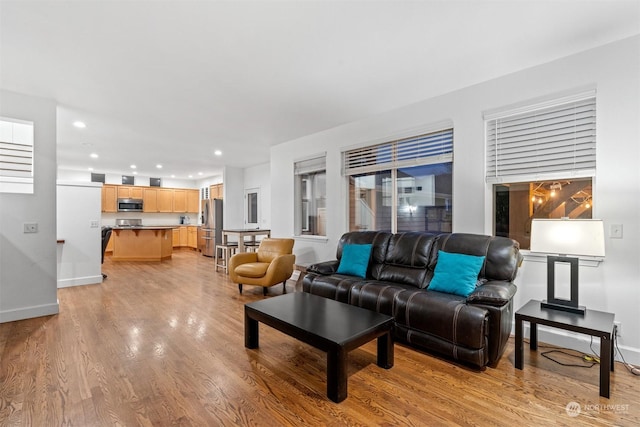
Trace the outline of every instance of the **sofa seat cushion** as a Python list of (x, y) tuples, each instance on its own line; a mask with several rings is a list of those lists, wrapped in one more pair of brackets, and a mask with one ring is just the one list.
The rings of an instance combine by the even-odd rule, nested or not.
[(354, 284), (363, 280), (363, 279), (353, 276), (335, 274), (328, 276), (320, 275), (313, 273), (308, 273), (303, 280), (303, 291), (316, 295), (336, 300), (341, 302), (348, 303), (351, 289)]
[(361, 281), (354, 284), (351, 290), (349, 302), (352, 305), (389, 315), (393, 315), (393, 306), (395, 298), (398, 293), (411, 290), (415, 290), (414, 286), (390, 282), (378, 281), (371, 280), (369, 281)]
[(238, 276), (254, 278), (259, 278), (265, 276), (267, 270), (270, 264), (269, 262), (253, 262), (239, 265), (235, 268), (235, 272)]
[(399, 292), (395, 297), (393, 317), (398, 325), (402, 325), (409, 329), (436, 336), (455, 345), (472, 349), (480, 349), (486, 347), (488, 332), (488, 310), (480, 306), (466, 305), (466, 298), (455, 295), (433, 291), (416, 291)]

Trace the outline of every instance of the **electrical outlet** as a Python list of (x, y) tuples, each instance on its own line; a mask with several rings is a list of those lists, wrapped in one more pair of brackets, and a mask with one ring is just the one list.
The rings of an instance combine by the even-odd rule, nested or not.
[(36, 223), (24, 223), (24, 233), (37, 233), (38, 231), (38, 224)]
[(622, 224), (611, 224), (610, 229), (610, 238), (621, 239), (623, 234), (623, 229)]
[(622, 337), (622, 326), (620, 321), (614, 321), (615, 333), (616, 336), (621, 337)]

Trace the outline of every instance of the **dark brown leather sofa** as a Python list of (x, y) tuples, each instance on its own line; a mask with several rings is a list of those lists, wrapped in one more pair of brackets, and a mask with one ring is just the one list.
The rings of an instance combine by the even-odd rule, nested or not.
[[(522, 259), (517, 242), (507, 238), (458, 233), (448, 234), (433, 234), (417, 232), (398, 233), (366, 231), (345, 233), (340, 239), (337, 250), (337, 260), (310, 265), (303, 280), (303, 291), (391, 315), (395, 318), (395, 339), (429, 351), (441, 354), (460, 362), (478, 367), (493, 365), (500, 359), (511, 331), (514, 294), (517, 289), (513, 282)], [(438, 259), (438, 250), (486, 257), (480, 272), (475, 290), (467, 297), (428, 290)], [(373, 244), (365, 278), (336, 274), (345, 244)]]

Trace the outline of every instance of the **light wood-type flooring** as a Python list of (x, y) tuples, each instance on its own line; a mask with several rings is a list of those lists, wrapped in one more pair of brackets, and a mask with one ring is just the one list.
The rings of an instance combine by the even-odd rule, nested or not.
[[(244, 349), (243, 304), (263, 298), (261, 288), (246, 286), (242, 296), (224, 273), (214, 273), (213, 261), (190, 250), (176, 251), (172, 260), (160, 263), (112, 262), (108, 256), (102, 269), (109, 276), (103, 284), (59, 289), (60, 311), (59, 315), (0, 324), (0, 426), (204, 426), (245, 425), (266, 426), (385, 425), (389, 426), (486, 425), (524, 426), (535, 425), (640, 425), (640, 377), (634, 377), (618, 362), (612, 375), (611, 400), (598, 397), (598, 367), (584, 369), (560, 366), (526, 349), (524, 371), (514, 369), (513, 339), (496, 368), (476, 371), (396, 343), (394, 367), (388, 371), (377, 366), (375, 341), (349, 353), (348, 399), (338, 404), (326, 399), (326, 354), (261, 324), (260, 349)], [(570, 401), (581, 405), (581, 414), (571, 418), (565, 409)], [(282, 285), (269, 290), (268, 298), (281, 294)]]

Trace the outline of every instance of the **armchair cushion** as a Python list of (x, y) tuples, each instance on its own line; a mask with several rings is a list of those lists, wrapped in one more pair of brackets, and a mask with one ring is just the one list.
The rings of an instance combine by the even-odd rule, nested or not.
[(235, 273), (239, 276), (254, 278), (258, 278), (263, 277), (266, 273), (269, 267), (270, 263), (262, 262), (250, 262), (252, 263), (241, 264), (235, 268)]

